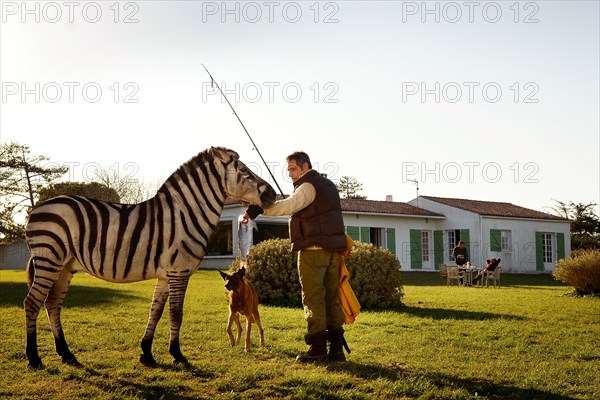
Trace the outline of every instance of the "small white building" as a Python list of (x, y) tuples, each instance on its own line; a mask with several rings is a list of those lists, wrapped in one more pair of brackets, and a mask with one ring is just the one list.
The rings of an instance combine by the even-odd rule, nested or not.
[[(558, 259), (570, 257), (570, 222), (563, 218), (507, 203), (420, 196), (417, 206), (417, 198), (408, 203), (384, 201), (341, 199), (342, 211), (347, 233), (356, 241), (368, 242), (380, 247), (387, 248), (398, 257), (403, 271), (436, 271), (440, 264), (453, 265), (452, 250), (460, 240), (465, 241), (470, 257), (471, 264), (482, 267), (489, 258), (501, 258), (503, 271), (522, 273), (546, 273), (553, 270)], [(238, 218), (246, 209), (237, 201), (229, 200), (226, 204), (220, 223), (209, 247), (209, 251), (203, 263), (202, 268), (226, 268), (238, 253)], [(267, 217), (261, 216), (256, 219), (258, 229), (254, 235), (254, 243), (271, 238), (288, 238), (288, 217)]]
[[(434, 237), (434, 258), (441, 263), (452, 265), (451, 254), (453, 247), (461, 240), (465, 241), (472, 264), (482, 267), (489, 258), (502, 258), (501, 266), (505, 272), (531, 273), (546, 273), (554, 270), (556, 262), (560, 259), (570, 257), (570, 221), (561, 217), (525, 208), (508, 203), (446, 198), (427, 196), (419, 196), (418, 201), (419, 207), (442, 214), (447, 218), (438, 222), (436, 228), (432, 233)], [(417, 265), (411, 264), (412, 269), (418, 267), (418, 257), (414, 257)], [(414, 240), (419, 236), (419, 232), (413, 229)], [(416, 206), (417, 198), (408, 203)]]

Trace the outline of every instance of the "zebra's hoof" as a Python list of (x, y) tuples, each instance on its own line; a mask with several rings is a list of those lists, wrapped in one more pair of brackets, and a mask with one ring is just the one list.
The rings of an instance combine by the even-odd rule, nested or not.
[(182, 355), (181, 356), (174, 359), (174, 364), (178, 365), (189, 366), (189, 363), (186, 357)]
[(152, 355), (147, 356), (149, 355), (142, 354), (139, 360), (141, 364), (147, 367), (154, 368), (158, 367), (157, 366), (157, 363), (153, 357)]
[(33, 369), (37, 370), (45, 368), (44, 367), (44, 366), (41, 360), (41, 359), (38, 358), (37, 360), (30, 360), (28, 366), (29, 369)]
[(72, 355), (62, 357), (62, 362), (65, 364), (77, 367), (82, 367), (82, 364), (77, 360), (75, 356), (71, 354)]

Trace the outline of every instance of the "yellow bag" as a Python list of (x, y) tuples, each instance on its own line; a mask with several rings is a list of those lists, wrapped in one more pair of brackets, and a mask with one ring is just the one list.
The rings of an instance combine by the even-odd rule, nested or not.
[(338, 260), (340, 271), (339, 293), (338, 295), (340, 304), (345, 315), (344, 324), (352, 324), (360, 311), (361, 306), (349, 283), (350, 276), (347, 268), (345, 264), (344, 257), (348, 256), (353, 246), (353, 240), (346, 233), (347, 248), (339, 255)]

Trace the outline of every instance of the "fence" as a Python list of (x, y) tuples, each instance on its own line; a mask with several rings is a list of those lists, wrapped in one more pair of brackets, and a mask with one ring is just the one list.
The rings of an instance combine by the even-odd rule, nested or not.
[(30, 254), (25, 241), (16, 242), (5, 244), (0, 244), (0, 270), (12, 269), (19, 270), (25, 270)]

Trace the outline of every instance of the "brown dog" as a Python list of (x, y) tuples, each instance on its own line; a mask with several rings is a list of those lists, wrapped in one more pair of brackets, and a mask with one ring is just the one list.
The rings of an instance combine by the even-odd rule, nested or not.
[[(229, 301), (229, 309), (230, 313), (226, 330), (231, 346), (234, 346), (240, 342), (242, 331), (240, 320), (240, 313), (246, 317), (246, 330), (245, 351), (249, 351), (250, 345), (251, 323), (256, 323), (258, 327), (260, 339), (260, 345), (264, 346), (264, 335), (260, 320), (258, 308), (258, 299), (256, 291), (253, 285), (248, 281), (244, 277), (246, 271), (244, 266), (234, 273), (226, 274), (219, 271), (225, 282), (225, 287), (228, 291)], [(237, 337), (235, 340), (232, 332), (232, 325), (234, 321), (237, 327)]]

